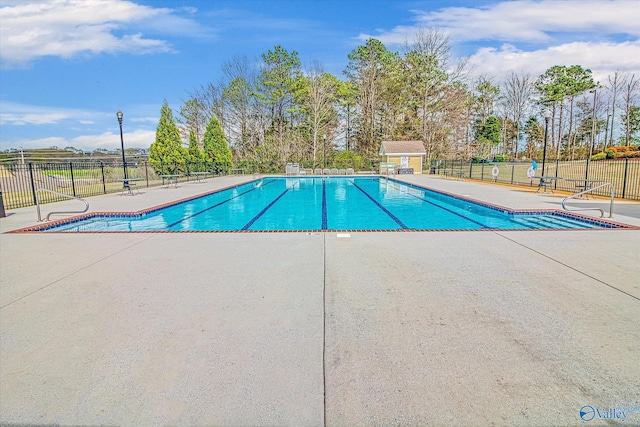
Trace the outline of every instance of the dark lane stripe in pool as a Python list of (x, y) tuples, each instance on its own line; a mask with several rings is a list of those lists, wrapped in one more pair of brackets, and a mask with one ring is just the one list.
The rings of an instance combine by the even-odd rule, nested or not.
[(249, 190), (246, 191), (231, 197), (230, 198), (195, 213), (187, 216), (173, 223), (168, 225), (168, 230), (183, 222), (187, 220), (197, 216), (212, 209), (224, 204), (232, 200), (240, 197), (261, 187), (269, 184), (276, 181), (275, 180), (271, 180), (266, 182), (262, 185), (255, 186)]
[(359, 186), (356, 184), (354, 180), (349, 180), (355, 187), (363, 193), (376, 205), (401, 227), (403, 229), (408, 229), (408, 227), (398, 218), (392, 213), (383, 206), (363, 189)]
[(266, 212), (281, 198), (289, 191), (289, 188), (287, 188), (277, 197), (263, 209), (252, 219), (241, 229), (243, 230), (247, 230)]
[(327, 211), (326, 190), (326, 183), (324, 179), (323, 178), (322, 185), (322, 230), (326, 230), (328, 226)]
[(473, 219), (467, 217), (452, 210), (440, 205), (425, 199), (422, 197), (409, 193), (406, 193), (409, 195), (430, 204), (446, 211), (457, 216), (474, 223), (480, 226), (485, 229), (489, 229), (492, 228), (484, 224)]

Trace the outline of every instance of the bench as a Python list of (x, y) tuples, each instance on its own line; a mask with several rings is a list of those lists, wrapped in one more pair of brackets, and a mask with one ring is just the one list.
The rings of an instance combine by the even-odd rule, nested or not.
[(533, 177), (539, 179), (538, 189), (537, 187), (536, 193), (540, 192), (541, 189), (543, 189), (543, 192), (546, 193), (548, 188), (553, 195), (554, 193), (554, 187), (555, 187), (558, 180), (562, 180), (564, 178), (558, 177)]
[(177, 187), (178, 189), (178, 178), (184, 175), (180, 174), (171, 174), (169, 175), (160, 175), (160, 176), (163, 180), (163, 184), (166, 182), (165, 188), (168, 189), (172, 183), (176, 189)]
[(134, 190), (134, 188), (137, 194), (142, 194), (136, 186), (137, 185), (137, 181), (141, 181), (144, 179), (142, 178), (127, 178), (125, 179), (120, 179), (117, 181), (123, 182), (123, 188), (121, 194), (122, 195), (124, 194), (135, 195)]
[(460, 180), (464, 180), (465, 169), (453, 169), (447, 168), (443, 170), (443, 174), (445, 178), (449, 177), (453, 177), (458, 179)]

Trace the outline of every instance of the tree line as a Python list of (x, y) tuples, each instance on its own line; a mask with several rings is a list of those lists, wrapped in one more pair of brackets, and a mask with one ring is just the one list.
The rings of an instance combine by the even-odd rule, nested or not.
[(484, 75), (473, 79), (466, 59), (454, 62), (452, 58), (452, 41), (448, 34), (437, 29), (422, 29), (399, 51), (389, 50), (381, 41), (371, 38), (348, 53), (348, 62), (342, 79), (324, 71), (316, 61), (303, 67), (297, 53), (278, 45), (262, 54), (259, 64), (239, 54), (222, 65), (219, 79), (205, 84), (190, 92), (175, 116), (165, 100), (154, 141), (150, 148), (150, 161), (156, 164), (203, 162), (221, 172), (227, 171), (234, 165), (251, 171), (281, 172), (285, 163), (294, 162), (306, 167), (342, 167), (369, 168), (377, 159), (381, 140), (420, 140), (424, 142), (427, 162), (436, 159), (461, 159), (497, 157), (512, 159), (541, 157), (545, 130), (548, 141), (547, 158), (583, 159), (591, 153), (609, 146), (639, 144), (640, 117), (638, 76), (616, 72), (604, 82), (595, 82), (591, 70), (578, 65), (552, 67), (539, 76), (513, 72), (498, 83), (492, 76)]

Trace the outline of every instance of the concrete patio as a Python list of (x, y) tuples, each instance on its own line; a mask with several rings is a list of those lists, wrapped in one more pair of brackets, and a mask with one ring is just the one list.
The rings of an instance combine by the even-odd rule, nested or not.
[[(625, 425), (640, 424), (640, 230), (596, 230), (588, 231), (525, 231), (354, 233), (342, 238), (335, 233), (0, 234), (0, 423), (80, 425), (507, 425), (512, 426), (581, 425), (580, 408), (627, 408)], [(535, 194), (532, 189), (443, 179), (425, 174), (400, 179), (513, 208), (559, 209), (563, 194)], [(151, 188), (136, 196), (107, 195), (90, 198), (91, 211), (135, 211), (251, 179), (247, 177), (225, 177), (181, 184), (179, 189)], [(2, 233), (37, 223), (34, 207), (12, 210), (0, 223)], [(616, 201), (614, 221), (640, 226), (640, 203)], [(608, 206), (607, 199), (576, 201), (572, 206)], [(77, 206), (76, 201), (43, 206), (43, 212)], [(587, 425), (609, 425), (597, 416)]]

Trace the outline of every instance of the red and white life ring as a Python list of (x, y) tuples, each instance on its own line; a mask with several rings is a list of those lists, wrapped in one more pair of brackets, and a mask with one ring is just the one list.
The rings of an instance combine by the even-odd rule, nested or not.
[(534, 169), (530, 167), (527, 171), (527, 175), (529, 178), (533, 178), (535, 175), (535, 171)]

